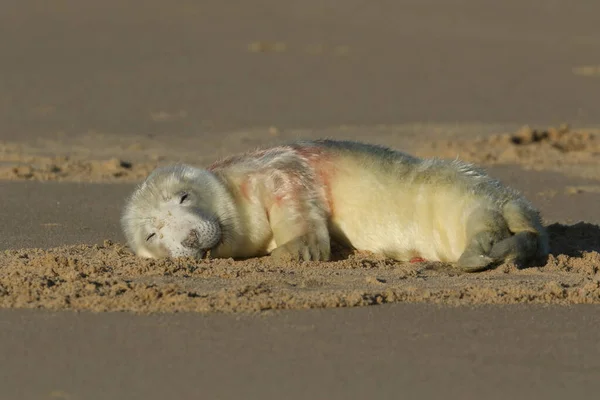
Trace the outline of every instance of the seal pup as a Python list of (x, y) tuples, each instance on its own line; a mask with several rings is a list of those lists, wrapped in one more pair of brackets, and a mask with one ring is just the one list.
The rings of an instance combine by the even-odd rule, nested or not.
[(349, 141), (316, 140), (301, 141), (231, 156), (202, 169), (186, 165), (172, 165), (155, 169), (127, 200), (121, 221), (128, 244), (137, 255), (150, 258), (181, 257), (246, 258), (267, 255), (295, 260), (328, 260), (330, 256), (330, 239), (353, 248), (380, 254), (401, 261), (419, 258), (431, 261), (452, 262), (466, 271), (479, 271), (504, 262), (529, 262), (549, 254), (548, 236), (537, 210), (518, 192), (503, 185), (475, 166), (458, 160), (423, 159), (381, 146)]

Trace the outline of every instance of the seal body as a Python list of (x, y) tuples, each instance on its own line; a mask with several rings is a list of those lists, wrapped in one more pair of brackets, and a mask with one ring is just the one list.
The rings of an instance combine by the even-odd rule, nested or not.
[(420, 258), (432, 261), (456, 262), (464, 270), (475, 271), (506, 261), (525, 262), (549, 254), (548, 237), (537, 210), (518, 192), (505, 186), (474, 166), (457, 160), (422, 159), (381, 146), (347, 141), (318, 140), (296, 142), (233, 156), (220, 161), (205, 169), (179, 165), (158, 168), (138, 187), (127, 203), (121, 221), (130, 247), (139, 255), (148, 257), (189, 256), (204, 257), (209, 250), (211, 257), (245, 258), (270, 254), (276, 257), (304, 260), (328, 260), (330, 256), (330, 240), (361, 250), (366, 250), (402, 261)]

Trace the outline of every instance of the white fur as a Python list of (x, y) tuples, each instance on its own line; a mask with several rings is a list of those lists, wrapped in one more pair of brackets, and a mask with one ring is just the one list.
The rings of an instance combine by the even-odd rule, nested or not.
[[(208, 249), (213, 257), (252, 257), (270, 253), (304, 259), (329, 259), (329, 237), (358, 249), (380, 253), (398, 260), (420, 257), (433, 261), (457, 261), (466, 250), (479, 247), (472, 243), (477, 233), (489, 231), (508, 236), (523, 231), (537, 235), (538, 244), (527, 242), (539, 256), (548, 253), (547, 237), (537, 212), (519, 193), (506, 187), (471, 165), (458, 161), (424, 160), (382, 147), (343, 141), (304, 141), (235, 156), (217, 163), (205, 170), (188, 166), (160, 167), (139, 187), (128, 202), (122, 219), (127, 241), (138, 255), (152, 257), (175, 256), (198, 256)], [(192, 230), (201, 238), (197, 246), (191, 249), (182, 245)], [(179, 204), (179, 195), (182, 191), (189, 194), (188, 203)], [(147, 243), (145, 237), (152, 231), (158, 234)]]

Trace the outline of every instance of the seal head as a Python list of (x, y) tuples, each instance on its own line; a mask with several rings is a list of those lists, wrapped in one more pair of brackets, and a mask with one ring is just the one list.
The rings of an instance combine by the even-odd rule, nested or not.
[(225, 196), (224, 188), (218, 178), (208, 171), (181, 165), (156, 168), (136, 190), (128, 200), (121, 219), (122, 226), (129, 246), (139, 255), (150, 258), (173, 257), (189, 257), (204, 258), (209, 250), (215, 249), (222, 241), (224, 233), (221, 221), (224, 216), (219, 214), (218, 195)]

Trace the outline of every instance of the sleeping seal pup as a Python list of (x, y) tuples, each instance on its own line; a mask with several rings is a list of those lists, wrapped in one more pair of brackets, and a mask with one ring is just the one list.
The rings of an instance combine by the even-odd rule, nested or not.
[(317, 140), (304, 141), (253, 151), (223, 159), (204, 169), (183, 165), (160, 167), (153, 171), (127, 201), (121, 221), (129, 245), (140, 257), (181, 257), (246, 258), (267, 255), (295, 260), (329, 260), (331, 240), (356, 249), (377, 253), (402, 262), (417, 258), (431, 261), (452, 262), (465, 271), (479, 271), (504, 262), (526, 263), (549, 254), (548, 236), (537, 210), (518, 192), (503, 185), (472, 165), (458, 160), (422, 159), (381, 146), (349, 141)]

